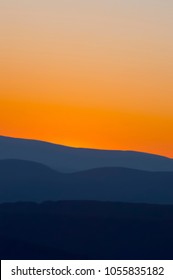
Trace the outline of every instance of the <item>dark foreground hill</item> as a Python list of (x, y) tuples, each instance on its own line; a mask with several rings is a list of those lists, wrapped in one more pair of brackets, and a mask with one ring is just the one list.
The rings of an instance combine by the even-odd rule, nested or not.
[(86, 149), (74, 148), (37, 141), (21, 139), (17, 139), (6, 137), (0, 137), (0, 159), (16, 159), (32, 161), (41, 163), (61, 172), (73, 172), (96, 168), (105, 167), (121, 167), (144, 170), (153, 171), (173, 171), (173, 159), (151, 154), (137, 152), (127, 151), (110, 151), (102, 150)]
[(47, 200), (85, 200), (108, 201), (145, 203), (162, 204), (173, 204), (173, 172), (151, 172), (121, 168), (102, 168), (69, 174), (60, 173), (45, 166), (37, 163), (17, 160), (0, 160), (0, 202), (32, 201), (37, 202), (41, 202)]
[(173, 259), (173, 206), (168, 206), (133, 204), (110, 203), (103, 202), (71, 201), (49, 202), (40, 204), (30, 203), (26, 203), (4, 204), (0, 205), (0, 259), (162, 259)]

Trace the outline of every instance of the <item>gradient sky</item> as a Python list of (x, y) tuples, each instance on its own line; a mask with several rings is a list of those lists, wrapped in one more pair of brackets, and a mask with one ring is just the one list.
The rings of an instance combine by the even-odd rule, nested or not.
[(76, 0), (0, 0), (0, 134), (15, 137), (38, 139), (71, 146), (111, 149), (133, 150), (149, 152), (173, 157), (173, 15), (173, 0), (167, 0)]

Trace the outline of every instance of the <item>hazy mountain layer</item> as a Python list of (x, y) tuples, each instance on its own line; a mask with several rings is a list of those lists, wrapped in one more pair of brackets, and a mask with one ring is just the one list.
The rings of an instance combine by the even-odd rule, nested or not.
[(122, 168), (101, 168), (69, 174), (60, 173), (45, 166), (38, 163), (16, 160), (0, 160), (0, 202), (31, 201), (40, 202), (50, 200), (86, 200), (111, 201), (132, 202), (162, 204), (173, 204), (173, 172), (151, 172)]
[(62, 172), (69, 172), (85, 170), (94, 168), (105, 167), (123, 167), (143, 170), (154, 171), (173, 171), (173, 160), (165, 157), (143, 153), (128, 151), (108, 151), (102, 150), (84, 149), (72, 148), (48, 143), (44, 142), (20, 139), (9, 138), (5, 137), (0, 137), (0, 159), (19, 159), (33, 161), (41, 163), (46, 165), (52, 168)]

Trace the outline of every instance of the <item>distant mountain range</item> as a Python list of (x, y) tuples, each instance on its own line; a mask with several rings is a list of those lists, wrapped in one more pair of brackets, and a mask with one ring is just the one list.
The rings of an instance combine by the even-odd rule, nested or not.
[(164, 260), (173, 259), (173, 206), (163, 206), (136, 204), (130, 204), (80, 201), (63, 201), (61, 202), (49, 202), (40, 204), (30, 203), (24, 203), (6, 204), (0, 205), (0, 259), (53, 259), (57, 260), (70, 259), (97, 259), (108, 260), (125, 259), (123, 260), (131, 259)]
[(18, 139), (0, 136), (0, 159), (15, 159), (24, 160), (41, 163), (58, 171), (63, 172), (75, 172), (89, 169), (105, 167), (120, 167), (143, 170), (152, 171), (173, 171), (173, 159), (151, 154), (129, 151), (118, 151), (96, 150), (92, 149), (72, 148), (39, 141)]
[(37, 141), (0, 137), (0, 259), (115, 259), (173, 259), (173, 160), (160, 156), (142, 153), (126, 151), (108, 151), (73, 148)]
[(87, 149), (78, 149), (37, 141), (0, 137), (0, 259), (163, 259), (173, 259), (173, 160), (165, 157), (143, 153), (123, 151), (107, 151)]
[(39, 163), (19, 160), (0, 160), (0, 202), (7, 202), (26, 201), (41, 202), (51, 200), (85, 200), (108, 201), (144, 203), (161, 204), (173, 204), (173, 172), (157, 172), (145, 171), (123, 168), (114, 167), (100, 168), (68, 174), (61, 173)]

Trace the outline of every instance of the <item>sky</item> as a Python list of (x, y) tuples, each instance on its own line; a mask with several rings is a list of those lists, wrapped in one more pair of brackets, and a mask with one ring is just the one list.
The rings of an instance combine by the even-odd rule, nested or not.
[(173, 157), (173, 31), (173, 0), (89, 0), (85, 1), (79, 0), (0, 0), (0, 135), (41, 140), (70, 146), (102, 149), (131, 150), (141, 151)]

